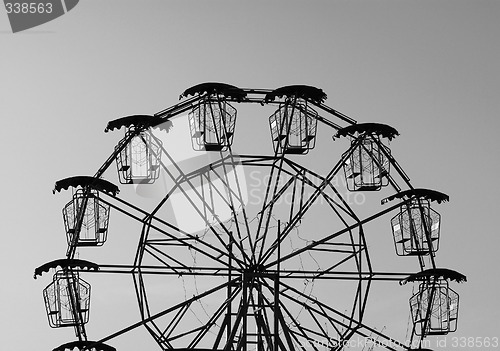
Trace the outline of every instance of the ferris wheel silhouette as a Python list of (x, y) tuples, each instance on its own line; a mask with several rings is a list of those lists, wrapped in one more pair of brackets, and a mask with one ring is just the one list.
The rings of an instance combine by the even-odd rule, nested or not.
[[(58, 346), (53, 350), (114, 350), (109, 341), (138, 327), (145, 327), (162, 350), (265, 350), (274, 351), (318, 349), (341, 350), (355, 337), (361, 337), (375, 346), (393, 350), (421, 349), (426, 337), (454, 332), (457, 327), (459, 298), (448, 282), (467, 280), (462, 274), (435, 265), (440, 240), (441, 216), (433, 207), (450, 199), (445, 193), (414, 187), (386, 144), (400, 134), (392, 126), (376, 123), (360, 123), (324, 104), (327, 95), (320, 89), (303, 85), (286, 86), (278, 89), (244, 89), (221, 83), (204, 83), (185, 90), (179, 103), (153, 115), (132, 115), (108, 122), (105, 132), (125, 128), (125, 135), (94, 175), (67, 178), (56, 182), (54, 192), (72, 189), (72, 198), (62, 210), (68, 247), (65, 258), (49, 262), (35, 269), (35, 278), (54, 268), (53, 281), (42, 291), (50, 327), (74, 327), (77, 340)], [(104, 273), (132, 275), (141, 319), (129, 326), (92, 340), (88, 338), (85, 326), (89, 320), (91, 280), (80, 276)], [(416, 292), (409, 299), (411, 322), (410, 342), (399, 341), (365, 323), (369, 294), (373, 285), (394, 282), (417, 284)], [(101, 247), (112, 233), (111, 211), (141, 224), (135, 256), (130, 264), (98, 263), (76, 258), (79, 247)], [(387, 226), (392, 228), (395, 256), (403, 256), (418, 263), (418, 272), (383, 272), (374, 270), (365, 231), (368, 224), (392, 213)], [(258, 118), (238, 115), (237, 104), (275, 107), (267, 125), (271, 138), (269, 153), (236, 153), (233, 147), (238, 119), (250, 117), (258, 129)], [(144, 189), (164, 177), (166, 184), (161, 195), (156, 191), (154, 208), (145, 210), (119, 195), (119, 187), (102, 178), (115, 162), (119, 183)], [(362, 217), (342, 195), (343, 191), (376, 193), (383, 188), (392, 189), (393, 195), (381, 199), (382, 210)], [(194, 152), (206, 156), (188, 165), (175, 156), (183, 148), (165, 144), (178, 118), (184, 118), (186, 137)], [(349, 140), (339, 159), (331, 161), (329, 150), (319, 150), (319, 131), (327, 130), (334, 139)], [(174, 302), (165, 297), (171, 287), (181, 285), (183, 291)], [(309, 161), (314, 150), (321, 166), (317, 171)], [(250, 195), (246, 176), (258, 179)], [(253, 141), (262, 150), (260, 138)], [(154, 131), (159, 129), (165, 140)]]

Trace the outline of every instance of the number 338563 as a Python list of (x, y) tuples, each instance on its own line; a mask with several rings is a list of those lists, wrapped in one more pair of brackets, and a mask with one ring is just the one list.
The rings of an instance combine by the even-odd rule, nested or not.
[(52, 3), (4, 3), (8, 14), (14, 13), (15, 14), (25, 14), (32, 13), (30, 14), (52, 13)]
[(499, 337), (452, 337), (452, 347), (456, 347), (481, 348), (497, 348), (499, 345)]

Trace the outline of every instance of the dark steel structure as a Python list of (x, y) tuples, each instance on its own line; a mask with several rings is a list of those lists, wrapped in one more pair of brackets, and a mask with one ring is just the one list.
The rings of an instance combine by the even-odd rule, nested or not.
[[(409, 299), (412, 322), (411, 341), (421, 342), (428, 336), (455, 331), (458, 314), (458, 295), (448, 285), (449, 280), (464, 281), (465, 277), (456, 272), (436, 267), (435, 257), (438, 246), (441, 217), (429, 204), (449, 200), (445, 194), (427, 189), (415, 189), (383, 140), (393, 140), (399, 133), (390, 126), (373, 123), (357, 124), (355, 120), (325, 105), (326, 95), (321, 89), (302, 85), (287, 86), (273, 90), (240, 88), (223, 83), (204, 83), (185, 90), (179, 103), (153, 115), (133, 115), (109, 122), (105, 132), (125, 127), (125, 135), (94, 175), (68, 178), (56, 183), (55, 191), (74, 188), (73, 199), (63, 210), (68, 246), (66, 256), (35, 269), (35, 278), (52, 269), (56, 271), (52, 282), (43, 292), (50, 327), (73, 327), (78, 340), (59, 346), (53, 350), (115, 350), (105, 343), (142, 325), (146, 328), (162, 350), (285, 351), (326, 348), (340, 351), (354, 336), (362, 337), (390, 350), (410, 350), (408, 344), (396, 340), (364, 322), (370, 288), (377, 282), (419, 282), (418, 291)], [(141, 318), (137, 323), (90, 342), (86, 333), (90, 304), (90, 284), (80, 278), (81, 274), (103, 273), (132, 274)], [(129, 217), (142, 224), (136, 254), (131, 264), (94, 263), (74, 258), (79, 247), (104, 245), (111, 228), (110, 212)], [(366, 224), (390, 213), (396, 213), (390, 222), (397, 255), (417, 258), (419, 273), (379, 272), (373, 269), (367, 243)], [(269, 124), (273, 152), (265, 155), (235, 153), (233, 144), (238, 131), (236, 105), (245, 103), (274, 107)], [(152, 210), (142, 209), (118, 195), (118, 187), (101, 178), (116, 161), (119, 183), (146, 186), (164, 177), (170, 185)], [(205, 162), (187, 167), (175, 159), (174, 150), (166, 148), (155, 129), (162, 129), (168, 138), (173, 118), (187, 113), (189, 136), (194, 150), (206, 155)], [(354, 205), (343, 197), (343, 191), (372, 192), (391, 186), (395, 194), (382, 200), (383, 209), (365, 217), (357, 216)], [(305, 161), (319, 143), (320, 130), (330, 130), (334, 138), (349, 137), (350, 145), (337, 161), (332, 161), (327, 150), (320, 154), (322, 170), (315, 170)], [(185, 298), (173, 303), (163, 297), (169, 288), (183, 283)], [(245, 180), (249, 175), (259, 181), (251, 190)], [(161, 293), (151, 293), (150, 286), (164, 287)], [(346, 184), (339, 184), (338, 177), (342, 174)], [(182, 211), (173, 217), (172, 209)], [(202, 228), (191, 229), (198, 222)]]

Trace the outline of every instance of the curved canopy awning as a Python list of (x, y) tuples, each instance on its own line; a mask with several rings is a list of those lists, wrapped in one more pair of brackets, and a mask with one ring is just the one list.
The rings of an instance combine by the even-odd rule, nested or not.
[(49, 272), (50, 269), (60, 267), (63, 269), (68, 267), (73, 268), (77, 268), (96, 271), (99, 270), (98, 264), (89, 261), (77, 259), (58, 259), (47, 263), (35, 269), (34, 274), (34, 280), (37, 276), (41, 276), (45, 272)]
[(418, 273), (413, 274), (404, 279), (400, 281), (401, 286), (408, 282), (425, 281), (431, 278), (442, 278), (447, 280), (451, 280), (455, 281), (459, 283), (468, 281), (467, 280), (466, 276), (456, 271), (444, 268), (437, 268), (433, 269), (430, 269), (422, 271)]
[(108, 122), (107, 126), (104, 131), (106, 132), (111, 131), (115, 129), (119, 129), (122, 127), (127, 127), (134, 126), (139, 127), (146, 128), (152, 125), (161, 125), (162, 121), (162, 117), (151, 115), (132, 115), (113, 120)]
[(361, 123), (359, 124), (354, 124), (339, 130), (336, 135), (337, 138), (355, 134), (367, 133), (376, 134), (382, 137), (389, 138), (387, 139), (391, 140), (400, 133), (394, 128), (390, 126), (385, 124), (373, 123)]
[(94, 341), (85, 341), (75, 341), (64, 344), (57, 347), (52, 350), (55, 351), (72, 351), (76, 348), (78, 350), (85, 350), (108, 351), (116, 351), (116, 348), (113, 347), (106, 344)]
[(449, 201), (449, 196), (441, 192), (429, 189), (417, 188), (419, 189), (411, 189), (397, 193), (388, 197), (381, 202), (384, 203), (391, 201), (397, 198), (398, 199), (417, 197), (425, 200), (434, 201), (438, 203), (445, 202)]
[(267, 94), (265, 98), (265, 102), (274, 101), (276, 97), (282, 98), (283, 96), (288, 97), (296, 97), (300, 98), (309, 99), (318, 103), (326, 101), (327, 95), (323, 91), (323, 90), (312, 86), (302, 85), (291, 85), (278, 88)]
[(98, 191), (104, 192), (108, 194), (112, 194), (114, 197), (119, 192), (119, 188), (112, 183), (103, 179), (90, 176), (74, 176), (57, 181), (52, 193), (59, 192), (63, 189), (66, 190), (70, 187), (84, 187), (88, 186)]
[(219, 94), (239, 100), (243, 100), (246, 96), (246, 92), (238, 87), (224, 83), (212, 82), (206, 82), (194, 86), (187, 89), (181, 94), (180, 98), (185, 97), (204, 94), (205, 93), (209, 95), (214, 94)]

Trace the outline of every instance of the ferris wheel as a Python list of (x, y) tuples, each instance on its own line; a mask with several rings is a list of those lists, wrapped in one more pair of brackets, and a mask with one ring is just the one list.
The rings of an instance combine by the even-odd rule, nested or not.
[[(125, 128), (125, 135), (94, 175), (67, 178), (56, 182), (54, 192), (72, 189), (72, 198), (62, 210), (68, 247), (65, 257), (47, 263), (35, 269), (35, 278), (54, 269), (53, 281), (42, 291), (50, 327), (74, 327), (77, 340), (58, 346), (54, 350), (115, 350), (108, 342), (138, 327), (146, 328), (161, 350), (224, 350), (231, 351), (340, 350), (348, 348), (350, 339), (363, 338), (374, 346), (392, 350), (423, 349), (423, 342), (429, 335), (444, 335), (457, 329), (459, 297), (448, 283), (466, 281), (465, 276), (449, 269), (439, 268), (435, 259), (440, 239), (441, 217), (434, 206), (449, 200), (447, 195), (434, 190), (414, 187), (386, 144), (399, 134), (392, 126), (375, 123), (360, 123), (324, 104), (327, 95), (320, 89), (303, 85), (286, 86), (278, 89), (243, 89), (223, 83), (203, 83), (183, 91), (179, 103), (153, 115), (133, 115), (108, 122), (105, 132)], [(91, 275), (103, 273), (132, 275), (140, 319), (128, 327), (89, 339), (85, 326), (89, 321)], [(365, 322), (370, 291), (374, 285), (388, 282), (415, 283), (415, 293), (409, 297), (410, 342), (399, 341)], [(110, 212), (130, 218), (140, 224), (136, 253), (129, 264), (94, 262), (78, 258), (79, 247), (101, 247), (114, 232)], [(392, 235), (396, 255), (418, 263), (418, 272), (381, 272), (374, 269), (365, 230), (369, 223), (384, 218)], [(119, 195), (119, 187), (103, 178), (114, 162), (121, 186), (145, 188), (163, 179), (167, 185), (152, 209), (144, 209)], [(254, 118), (255, 128), (268, 128), (270, 140), (253, 140), (259, 151), (235, 152), (233, 144), (237, 129), (237, 119)], [(383, 188), (392, 189), (393, 195), (380, 199), (381, 211), (361, 216), (342, 192), (377, 192)], [(191, 152), (205, 156), (196, 162), (179, 161), (180, 148), (167, 144), (172, 131), (177, 128), (175, 118), (182, 118), (186, 127), (184, 138), (190, 142)], [(237, 115), (236, 105), (272, 106), (275, 110), (261, 127), (256, 117)], [(312, 150), (325, 144), (316, 141), (325, 129), (345, 149), (338, 160), (330, 160), (329, 150)], [(315, 152), (321, 152), (321, 162), (310, 162)], [(266, 142), (270, 152), (262, 152)]]

